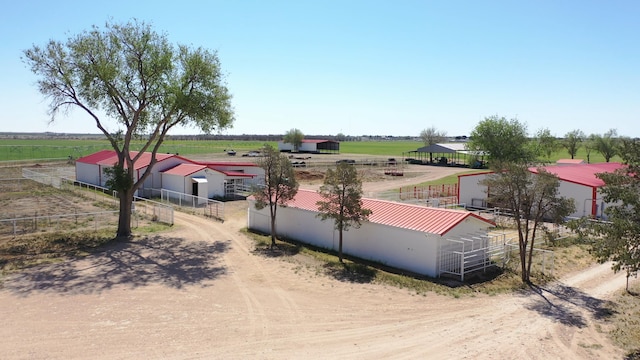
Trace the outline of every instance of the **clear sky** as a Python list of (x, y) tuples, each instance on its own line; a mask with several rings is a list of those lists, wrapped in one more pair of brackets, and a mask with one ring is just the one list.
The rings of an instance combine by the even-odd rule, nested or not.
[[(99, 133), (93, 122), (79, 110), (58, 118), (55, 124), (49, 124), (45, 101), (35, 86), (36, 79), (21, 60), (22, 51), (34, 45), (44, 45), (49, 39), (62, 40), (108, 20), (122, 22), (135, 18), (150, 23), (156, 31), (166, 33), (172, 42), (217, 49), (233, 100), (237, 122), (223, 134), (282, 134), (295, 127), (307, 135), (418, 135), (422, 129), (434, 126), (452, 136), (469, 134), (481, 119), (495, 114), (526, 123), (531, 134), (545, 127), (558, 137), (574, 129), (601, 134), (613, 128), (621, 135), (640, 137), (640, 1), (562, 0), (455, 1), (399, 0), (246, 1), (240, 0), (216, 1), (25, 1), (4, 2), (0, 16), (0, 107), (2, 111), (0, 131), (35, 132)], [(173, 133), (196, 134), (196, 129), (179, 129)]]

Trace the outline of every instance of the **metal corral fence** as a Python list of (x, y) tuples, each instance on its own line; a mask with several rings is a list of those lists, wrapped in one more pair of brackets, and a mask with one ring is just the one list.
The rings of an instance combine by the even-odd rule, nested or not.
[[(23, 177), (43, 184), (74, 192), (78, 195), (95, 200), (100, 201), (113, 202), (117, 205), (119, 201), (117, 193), (106, 188), (58, 176), (61, 171), (50, 171), (50, 173), (40, 173), (30, 169), (22, 168)], [(134, 196), (133, 210), (140, 214), (151, 216), (152, 220), (172, 225), (174, 224), (174, 210), (172, 206), (159, 202), (136, 196)]]
[(203, 214), (205, 216), (221, 220), (224, 220), (224, 202), (201, 197), (165, 189), (151, 189), (152, 198), (159, 197), (162, 204), (166, 204), (168, 203), (176, 205), (184, 209), (190, 209), (194, 212)]
[(398, 198), (401, 200), (408, 200), (412, 199), (423, 200), (437, 198), (457, 197), (458, 191), (458, 184), (438, 184), (440, 185), (417, 186), (400, 188), (398, 192)]
[[(97, 230), (101, 228), (110, 227), (112, 228), (118, 225), (118, 211), (103, 211), (101, 212), (75, 213), (74, 214), (54, 215), (27, 217), (0, 220), (0, 235), (9, 236), (14, 236), (47, 231), (47, 232), (63, 230), (68, 231), (87, 229), (92, 229)], [(134, 227), (137, 227), (137, 218), (133, 217), (131, 222), (135, 222)]]

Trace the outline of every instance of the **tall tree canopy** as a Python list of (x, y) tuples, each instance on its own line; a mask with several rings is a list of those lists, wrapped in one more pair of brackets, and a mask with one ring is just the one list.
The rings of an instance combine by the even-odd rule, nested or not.
[(323, 185), (320, 188), (320, 194), (324, 200), (317, 203), (320, 213), (318, 216), (323, 220), (334, 219), (334, 227), (339, 233), (339, 261), (343, 262), (343, 231), (347, 231), (352, 226), (358, 229), (363, 221), (365, 221), (372, 212), (370, 210), (362, 208), (362, 183), (358, 175), (357, 170), (354, 165), (344, 162), (338, 164), (335, 170), (329, 168), (326, 173)]
[(610, 162), (611, 158), (618, 154), (619, 140), (617, 136), (617, 132), (615, 129), (611, 129), (601, 136), (597, 134), (594, 138), (594, 149), (598, 152), (604, 157), (606, 162)]
[(573, 160), (580, 147), (582, 142), (585, 141), (585, 134), (581, 130), (577, 129), (567, 133), (564, 138), (561, 144), (567, 151)]
[[(155, 32), (149, 25), (135, 21), (122, 24), (107, 23), (104, 28), (94, 27), (63, 42), (51, 40), (44, 46), (36, 46), (24, 51), (24, 61), (38, 77), (38, 89), (49, 101), (49, 113), (53, 122), (59, 113), (75, 108), (84, 112), (110, 142), (118, 157), (118, 162), (111, 173), (111, 177), (122, 177), (111, 181), (120, 198), (120, 214), (117, 235), (121, 237), (131, 236), (131, 210), (133, 195), (149, 175), (156, 160), (156, 153), (169, 131), (176, 126), (193, 126), (207, 132), (231, 127), (234, 119), (230, 93), (225, 85), (217, 54), (201, 48), (193, 48), (183, 45), (172, 46), (165, 35)], [(133, 173), (134, 164), (145, 151), (152, 151), (151, 161), (144, 174), (136, 180)], [(130, 154), (131, 142), (134, 138), (146, 140), (137, 155)]]
[(276, 232), (276, 223), (277, 209), (279, 205), (284, 205), (290, 200), (294, 198), (297, 193), (299, 185), (295, 177), (295, 172), (291, 163), (288, 158), (270, 145), (266, 145), (263, 150), (263, 157), (258, 161), (258, 165), (265, 170), (265, 176), (264, 183), (257, 187), (254, 192), (254, 196), (256, 200), (255, 206), (258, 210), (269, 206), (270, 211), (271, 231), (271, 247), (275, 246)]
[(546, 128), (538, 130), (536, 134), (535, 141), (536, 151), (538, 155), (544, 155), (548, 161), (550, 159), (552, 154), (559, 148), (559, 144), (555, 136), (552, 135), (549, 129)]
[(437, 130), (434, 126), (421, 130), (420, 137), (426, 146), (432, 145), (443, 142), (446, 137), (446, 132)]
[(527, 128), (525, 124), (521, 123), (516, 119), (507, 120), (506, 118), (495, 115), (486, 118), (478, 124), (470, 134), (470, 141), (466, 144), (470, 150), (487, 152), (493, 168), (500, 167), (500, 164), (509, 162), (518, 163), (529, 163), (536, 156), (529, 145), (529, 140), (527, 136)]
[(286, 132), (283, 139), (283, 142), (286, 143), (292, 144), (295, 152), (299, 151), (299, 149), (301, 145), (304, 138), (304, 134), (298, 129), (296, 128), (292, 128), (292, 129)]
[(542, 169), (538, 169), (538, 174), (533, 174), (526, 164), (516, 163), (503, 163), (503, 167), (494, 174), (488, 176), (482, 183), (488, 190), (488, 202), (495, 206), (511, 211), (518, 233), (521, 274), (522, 281), (526, 283), (530, 282), (531, 267), (536, 234), (545, 220), (560, 224), (563, 219), (574, 211), (575, 207), (574, 200), (560, 196), (559, 191), (560, 182), (557, 176)]
[(601, 189), (604, 202), (609, 205), (603, 210), (608, 221), (600, 222), (590, 222), (588, 227), (576, 226), (582, 235), (595, 235), (592, 250), (600, 262), (613, 261), (613, 268), (614, 272), (625, 270), (627, 275), (627, 291), (629, 277), (637, 274), (640, 269), (640, 140), (622, 139), (620, 147), (620, 152), (624, 162), (627, 166), (612, 173), (602, 173), (596, 175), (606, 183)]

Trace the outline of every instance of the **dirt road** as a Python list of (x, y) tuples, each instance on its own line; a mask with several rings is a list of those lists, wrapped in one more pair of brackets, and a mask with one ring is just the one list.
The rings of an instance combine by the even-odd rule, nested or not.
[(297, 359), (302, 358), (325, 359), (343, 358), (358, 359), (386, 358), (395, 359), (610, 359), (621, 358), (621, 352), (608, 341), (602, 319), (606, 314), (604, 300), (611, 292), (624, 287), (624, 276), (614, 274), (604, 265), (565, 279), (553, 287), (538, 289), (538, 293), (492, 296), (481, 295), (459, 299), (431, 294), (417, 296), (406, 290), (369, 283), (353, 283), (340, 281), (293, 262), (252, 253), (252, 243), (239, 231), (245, 224), (246, 208), (240, 202), (235, 209), (228, 208), (230, 220), (222, 223), (176, 212), (176, 228), (170, 233), (150, 239), (115, 245), (103, 252), (89, 257), (40, 267), (3, 278), (0, 293), (0, 353), (4, 359), (212, 359)]

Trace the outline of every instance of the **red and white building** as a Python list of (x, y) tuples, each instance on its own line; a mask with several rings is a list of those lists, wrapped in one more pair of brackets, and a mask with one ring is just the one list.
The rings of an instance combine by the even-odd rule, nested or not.
[[(157, 161), (153, 167), (152, 172), (137, 192), (142, 195), (149, 195), (162, 189), (195, 196), (210, 198), (228, 196), (239, 187), (248, 187), (264, 180), (264, 170), (254, 163), (248, 162), (212, 162), (194, 161), (178, 155), (157, 153), (156, 157)], [(85, 183), (105, 187), (108, 176), (104, 169), (113, 167), (118, 161), (117, 156), (114, 150), (103, 150), (96, 153), (80, 158), (76, 160), (76, 180)], [(151, 153), (144, 153), (134, 164), (134, 177), (136, 181), (141, 178), (151, 162)], [(138, 152), (131, 152), (132, 156), (137, 156)]]
[[(469, 212), (459, 210), (435, 208), (373, 199), (363, 199), (363, 208), (370, 209), (372, 213), (359, 229), (351, 228), (343, 233), (343, 252), (352, 256), (377, 262), (388, 266), (418, 274), (437, 277), (445, 273), (459, 275), (488, 265), (488, 230), (496, 226), (493, 222)], [(339, 234), (334, 228), (333, 220), (322, 221), (319, 217), (317, 202), (323, 199), (317, 192), (308, 190), (299, 190), (295, 198), (284, 207), (278, 207), (276, 221), (276, 231), (278, 236), (297, 240), (315, 246), (332, 250), (338, 250)], [(255, 209), (255, 199), (249, 197), (248, 229), (270, 234), (270, 217), (268, 207), (260, 210)]]
[[(560, 180), (559, 192), (561, 196), (574, 199), (576, 210), (570, 217), (583, 217), (606, 218), (603, 211), (607, 204), (603, 201), (600, 189), (605, 183), (595, 174), (613, 172), (625, 165), (612, 162), (610, 163), (553, 165), (541, 167), (545, 170), (558, 176)], [(492, 173), (483, 173), (458, 175), (458, 203), (465, 204), (469, 207), (487, 208), (487, 187), (479, 183)], [(538, 168), (533, 167), (528, 170), (536, 175)]]

